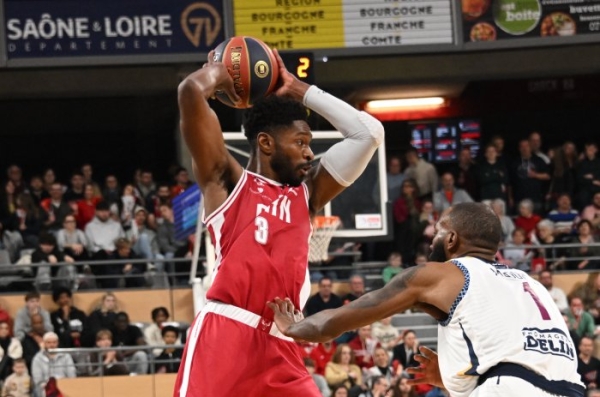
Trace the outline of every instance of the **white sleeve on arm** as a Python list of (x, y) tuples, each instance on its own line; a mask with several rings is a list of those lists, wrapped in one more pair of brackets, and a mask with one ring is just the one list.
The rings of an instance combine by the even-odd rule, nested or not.
[(341, 186), (349, 186), (362, 174), (376, 150), (384, 139), (384, 127), (377, 119), (366, 113), (358, 110), (341, 100), (321, 90), (315, 86), (311, 86), (304, 95), (303, 101), (305, 106), (319, 114), (329, 121), (336, 129), (342, 133), (345, 139), (331, 147), (321, 159), (321, 163), (324, 167)]

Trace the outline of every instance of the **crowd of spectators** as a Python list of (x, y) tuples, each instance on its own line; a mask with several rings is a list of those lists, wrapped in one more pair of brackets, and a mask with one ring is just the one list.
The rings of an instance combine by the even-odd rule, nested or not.
[[(93, 180), (93, 170), (91, 164), (85, 164), (71, 174), (68, 185), (58, 181), (53, 170), (48, 168), (42, 175), (34, 175), (26, 181), (18, 164), (9, 166), (0, 190), (0, 253), (0, 262), (22, 265), (14, 268), (20, 274), (30, 278), (30, 283), (16, 283), (19, 289), (29, 289), (33, 285), (39, 290), (49, 290), (61, 286), (72, 288), (107, 288), (148, 286), (153, 280), (149, 272), (175, 272), (184, 273), (189, 270), (189, 263), (179, 261), (165, 262), (166, 259), (191, 257), (193, 238), (178, 240), (175, 235), (172, 199), (191, 185), (187, 171), (180, 167), (173, 170), (173, 181), (169, 183), (155, 183), (151, 170), (138, 169), (131, 183), (127, 183), (122, 187), (114, 173), (107, 175), (102, 185)], [(115, 264), (88, 267), (86, 261), (111, 261)], [(66, 262), (73, 265), (52, 267), (53, 264)], [(27, 266), (46, 262), (50, 266)], [(126, 262), (135, 259), (144, 259), (148, 262), (138, 261)]]
[[(89, 376), (101, 376), (159, 373), (177, 373), (182, 356), (181, 339), (184, 330), (179, 323), (169, 322), (169, 311), (161, 306), (151, 311), (151, 324), (131, 324), (127, 312), (118, 311), (116, 297), (111, 291), (104, 295), (98, 308), (87, 314), (72, 305), (72, 292), (66, 288), (60, 288), (53, 291), (53, 298), (58, 308), (50, 313), (40, 305), (40, 294), (36, 291), (25, 294), (25, 306), (18, 311), (13, 322), (7, 315), (0, 319), (0, 388), (3, 396), (46, 396), (47, 387), (56, 387), (48, 380)], [(76, 348), (95, 347), (102, 349), (91, 353), (79, 352), (68, 353), (51, 351), (57, 348)], [(126, 350), (115, 350), (114, 347), (131, 347)]]

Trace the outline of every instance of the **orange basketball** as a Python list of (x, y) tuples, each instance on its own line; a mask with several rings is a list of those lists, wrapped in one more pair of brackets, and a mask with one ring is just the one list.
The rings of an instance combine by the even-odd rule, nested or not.
[(215, 49), (214, 60), (225, 64), (234, 81), (235, 92), (243, 99), (239, 105), (234, 105), (224, 93), (216, 93), (217, 99), (228, 106), (239, 108), (250, 108), (256, 100), (269, 94), (274, 90), (278, 79), (278, 63), (271, 49), (262, 41), (252, 37), (244, 36), (236, 36), (228, 39), (218, 45)]

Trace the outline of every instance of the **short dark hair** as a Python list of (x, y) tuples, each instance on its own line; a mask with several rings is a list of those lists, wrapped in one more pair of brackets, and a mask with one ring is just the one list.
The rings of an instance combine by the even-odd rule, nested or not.
[(251, 144), (251, 151), (255, 150), (253, 144), (256, 140), (259, 133), (263, 132), (272, 134), (283, 128), (291, 126), (294, 121), (300, 120), (307, 121), (308, 116), (307, 109), (299, 102), (289, 98), (270, 95), (255, 102), (253, 106), (244, 112), (243, 122), (244, 132), (246, 137)]
[(156, 307), (158, 308), (154, 308), (151, 312), (151, 316), (152, 320), (155, 320), (158, 315), (158, 314), (163, 313), (167, 318), (171, 316), (170, 315), (168, 309), (165, 307)]
[(304, 357), (303, 359), (305, 367), (310, 367), (314, 368), (316, 367), (315, 363), (313, 359), (309, 357)]
[(180, 330), (176, 327), (171, 325), (167, 325), (161, 329), (161, 337), (162, 335), (163, 339), (167, 332), (174, 332), (176, 335), (176, 337), (179, 337), (180, 333)]
[(26, 365), (26, 360), (23, 358), (15, 358), (17, 359), (13, 359), (13, 365), (18, 364), (22, 364)]
[(449, 224), (460, 236), (463, 239), (474, 245), (489, 249), (497, 250), (503, 236), (502, 229), (499, 219), (493, 211), (488, 205), (481, 203), (470, 202), (468, 203), (460, 203), (452, 206), (447, 215)]
[(35, 298), (40, 300), (41, 296), (39, 292), (35, 290), (34, 290), (27, 292), (25, 296), (25, 300), (26, 302), (30, 300)]
[(56, 246), (57, 244), (56, 239), (54, 235), (50, 233), (41, 233), (39, 237), (38, 244), (41, 245), (49, 245)]
[(327, 276), (323, 276), (320, 280), (319, 278), (318, 285), (321, 286), (323, 281), (328, 280), (331, 282), (333, 282), (332, 278)]
[(104, 200), (102, 200), (98, 202), (96, 206), (96, 211), (109, 211), (110, 209), (110, 204), (106, 201)]
[(124, 319), (128, 321), (129, 321), (129, 317), (127, 313), (122, 311), (120, 312), (118, 312), (115, 317), (115, 321), (117, 320)]
[(59, 287), (55, 289), (54, 288), (52, 295), (53, 301), (56, 303), (62, 294), (67, 294), (70, 299), (72, 296), (72, 292), (69, 288), (63, 287)]

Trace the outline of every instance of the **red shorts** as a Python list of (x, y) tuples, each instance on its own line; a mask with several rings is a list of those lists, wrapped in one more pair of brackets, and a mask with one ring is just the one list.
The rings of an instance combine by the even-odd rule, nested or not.
[(266, 331), (252, 327), (243, 323), (211, 312), (207, 313), (201, 312), (188, 332), (188, 339), (175, 386), (174, 397), (229, 397), (246, 396), (269, 397), (321, 397), (319, 391), (305, 367), (297, 344), (271, 335)]

